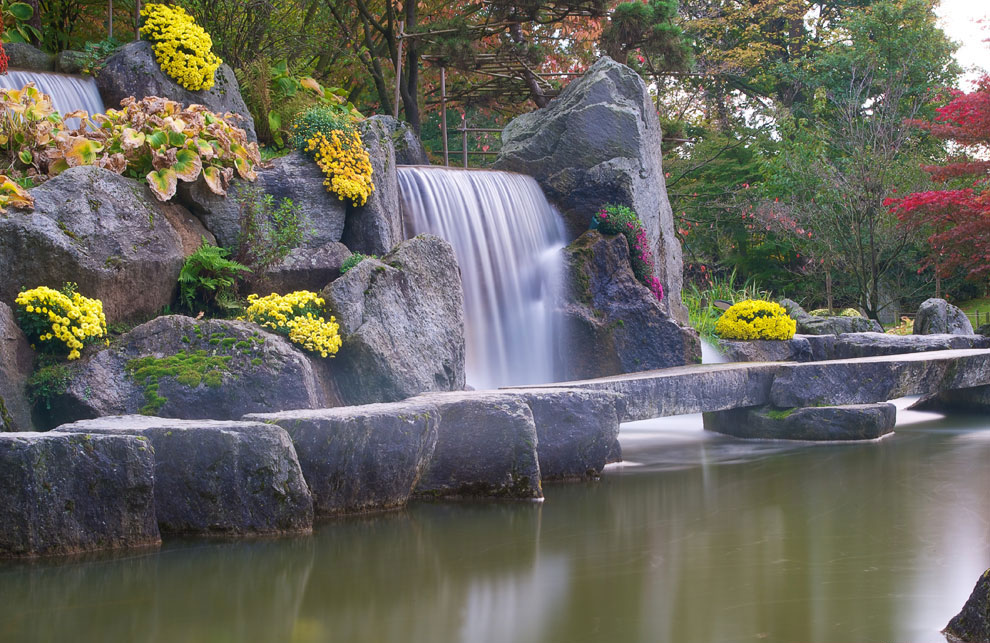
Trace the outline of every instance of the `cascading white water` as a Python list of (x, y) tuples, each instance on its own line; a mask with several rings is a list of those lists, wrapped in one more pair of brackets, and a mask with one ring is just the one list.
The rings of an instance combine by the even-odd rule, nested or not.
[[(90, 114), (103, 113), (105, 109), (94, 79), (89, 77), (49, 73), (18, 71), (10, 71), (4, 75), (0, 75), (0, 88), (9, 89), (21, 89), (30, 82), (34, 83), (38, 90), (50, 96), (55, 110), (63, 115), (79, 110), (84, 110)], [(69, 127), (78, 127), (78, 120), (72, 119), (77, 122), (68, 122)]]
[(553, 304), (562, 273), (562, 249), (565, 239), (562, 218), (546, 199), (539, 185), (531, 177), (505, 172), (410, 166), (397, 168), (407, 238), (427, 232), (451, 242), (460, 264), (465, 300), (468, 384), (479, 389), (510, 385), (546, 383), (557, 379), (555, 340), (557, 332)]

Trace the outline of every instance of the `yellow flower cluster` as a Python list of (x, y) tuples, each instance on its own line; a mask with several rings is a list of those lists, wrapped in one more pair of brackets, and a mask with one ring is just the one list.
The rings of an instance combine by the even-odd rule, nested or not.
[(324, 184), (330, 191), (337, 193), (341, 201), (348, 197), (356, 207), (364, 205), (375, 188), (372, 179), (372, 168), (369, 155), (365, 149), (359, 132), (355, 131), (348, 136), (339, 130), (332, 130), (329, 140), (326, 135), (319, 132), (307, 141), (305, 151), (315, 153), (315, 160), (326, 177)]
[(785, 309), (777, 303), (759, 300), (746, 300), (733, 305), (717, 321), (715, 330), (718, 335), (725, 339), (752, 340), (787, 340), (792, 338), (796, 331), (796, 321), (789, 317)]
[(19, 293), (16, 299), (18, 321), (32, 343), (59, 353), (67, 353), (69, 360), (78, 359), (86, 341), (106, 336), (106, 321), (101, 301), (85, 297), (77, 293), (68, 294), (43, 286)]
[(283, 295), (273, 294), (260, 298), (253, 294), (248, 296), (249, 305), (240, 319), (256, 323), (288, 338), (294, 343), (311, 352), (319, 354), (323, 357), (332, 357), (340, 348), (339, 326), (332, 315), (328, 321), (322, 316), (324, 300), (315, 293), (308, 291), (298, 291)]
[(186, 89), (193, 91), (208, 90), (214, 86), (215, 72), (223, 61), (212, 52), (213, 43), (209, 34), (180, 6), (160, 4), (149, 4), (140, 12), (144, 20), (139, 33), (152, 42), (152, 48), (157, 61), (164, 72)]

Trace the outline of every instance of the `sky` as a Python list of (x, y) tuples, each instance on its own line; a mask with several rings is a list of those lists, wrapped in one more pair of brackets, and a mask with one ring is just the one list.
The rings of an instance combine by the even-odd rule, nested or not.
[[(986, 71), (990, 71), (990, 43), (982, 42), (990, 37), (990, 4), (984, 0), (942, 0), (936, 11), (942, 22), (942, 27), (951, 38), (962, 45), (956, 55), (957, 61), (968, 71), (961, 84), (961, 88), (969, 89), (968, 82), (979, 76), (979, 72), (970, 72), (969, 68), (974, 66)], [(977, 23), (981, 19), (985, 20), (984, 24)]]

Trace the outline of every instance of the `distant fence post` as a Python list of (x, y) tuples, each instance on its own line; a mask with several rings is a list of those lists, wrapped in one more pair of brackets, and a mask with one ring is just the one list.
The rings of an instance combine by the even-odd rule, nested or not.
[(446, 105), (446, 78), (445, 67), (441, 65), (441, 123), (443, 151), (444, 166), (449, 168), (449, 156)]
[(466, 118), (466, 112), (462, 117), (462, 156), (464, 169), (469, 168), (468, 159), (468, 132)]

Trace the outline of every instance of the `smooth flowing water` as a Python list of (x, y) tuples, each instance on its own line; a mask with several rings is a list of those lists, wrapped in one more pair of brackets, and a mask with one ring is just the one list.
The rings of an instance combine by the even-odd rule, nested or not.
[[(30, 82), (34, 83), (38, 90), (50, 96), (55, 110), (63, 115), (79, 110), (84, 110), (89, 114), (103, 113), (105, 109), (94, 79), (90, 77), (61, 74), (19, 71), (12, 71), (0, 76), (0, 88), (9, 89), (21, 89)], [(78, 127), (78, 119), (69, 119), (68, 123), (70, 127)]]
[(747, 442), (703, 432), (697, 415), (623, 426), (625, 464), (609, 468), (599, 483), (547, 485), (545, 503), (419, 503), (403, 511), (325, 523), (310, 537), (230, 543), (202, 540), (167, 543), (161, 550), (75, 560), (0, 564), (0, 641), (257, 642), (643, 642), (772, 641), (945, 643), (939, 631), (962, 605), (980, 574), (990, 565), (990, 418), (973, 416), (950, 419), (905, 412), (897, 433), (878, 442), (841, 445)]
[(460, 264), (465, 301), (466, 333), (466, 369), (468, 384), (478, 389), (556, 381), (559, 371), (554, 339), (557, 333), (553, 304), (560, 279), (564, 233), (562, 220), (533, 178), (505, 172), (427, 167), (398, 167), (398, 177), (407, 238), (427, 232), (451, 242)]

